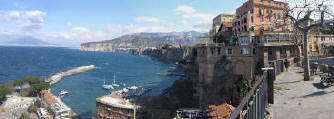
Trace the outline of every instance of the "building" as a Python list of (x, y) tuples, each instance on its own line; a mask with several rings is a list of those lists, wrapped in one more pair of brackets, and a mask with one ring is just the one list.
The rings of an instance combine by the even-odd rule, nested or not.
[(207, 118), (205, 110), (201, 109), (191, 108), (181, 108), (183, 109), (178, 109), (176, 112), (176, 118), (179, 119), (205, 119)]
[(234, 110), (236, 108), (231, 105), (227, 103), (221, 103), (223, 104), (213, 105), (209, 105), (207, 109), (206, 108), (207, 112), (208, 119), (228, 119), (228, 118), (232, 113)]
[(213, 23), (212, 28), (210, 31), (210, 36), (212, 36), (218, 32), (221, 27), (224, 27), (225, 31), (226, 30), (230, 29), (228, 28), (232, 29), (232, 22), (235, 17), (235, 15), (233, 14), (228, 14), (222, 13), (220, 14), (213, 19)]
[(246, 2), (236, 10), (236, 19), (233, 20), (233, 32), (235, 36), (239, 39), (238, 41), (240, 45), (250, 45), (255, 42), (256, 39), (259, 39), (259, 36), (263, 34), (264, 31), (276, 32), (289, 31), (291, 28), (289, 24), (289, 20), (284, 16), (284, 10), (288, 7), (287, 3), (271, 0), (249, 0)]
[(261, 68), (266, 67), (274, 67), (277, 75), (285, 70), (285, 64), (291, 64), (297, 61), (299, 61), (301, 49), (301, 45), (296, 43), (295, 41), (302, 39), (302, 36), (291, 33), (290, 28), (289, 21), (285, 19), (283, 14), (284, 8), (288, 7), (288, 3), (279, 2), (271, 0), (249, 0), (236, 10), (236, 17), (233, 21), (233, 34), (237, 39), (237, 43), (227, 44), (209, 44), (200, 44), (196, 46), (197, 50), (197, 60), (199, 64), (199, 78), (194, 85), (196, 92), (193, 97), (199, 101), (200, 106), (203, 99), (206, 99), (203, 96), (202, 86), (206, 83), (210, 83), (214, 78), (215, 74), (215, 63), (223, 56), (224, 56), (231, 61), (232, 69), (230, 70), (234, 74), (242, 76), (245, 79), (251, 82), (262, 72)]
[(39, 108), (37, 111), (37, 112), (39, 119), (53, 119), (52, 116), (53, 115), (49, 115), (46, 109), (42, 108)]
[(39, 93), (41, 93), (41, 98), (43, 103), (50, 107), (53, 112), (54, 112), (54, 118), (57, 119), (71, 119), (72, 115), (73, 115), (71, 109), (63, 103), (57, 98), (51, 94), (49, 90), (43, 90)]
[(314, 52), (318, 54), (326, 54), (327, 51), (326, 51), (328, 47), (333, 46), (334, 46), (334, 35), (311, 35), (311, 39), (308, 44), (309, 50), (307, 50), (311, 53), (315, 53)]
[(127, 99), (128, 95), (116, 93), (112, 93), (112, 94), (96, 98), (96, 105), (97, 111), (96, 113), (97, 119), (137, 119), (139, 118), (138, 113), (138, 111), (140, 108), (141, 107), (133, 103), (131, 103), (129, 98), (128, 97)]

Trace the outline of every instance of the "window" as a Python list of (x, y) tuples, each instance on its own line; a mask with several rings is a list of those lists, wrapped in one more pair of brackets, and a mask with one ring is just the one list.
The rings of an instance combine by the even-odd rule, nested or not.
[(240, 51), (241, 54), (248, 54), (248, 49), (246, 48), (242, 48)]
[(262, 8), (259, 9), (259, 14), (262, 15), (264, 14), (264, 9)]
[(264, 27), (259, 28), (262, 30), (260, 31), (264, 31)]
[(214, 50), (214, 48), (210, 48), (212, 56), (214, 53), (215, 48)]
[(264, 1), (262, 0), (259, 1), (261, 2), (259, 3), (264, 4)]
[(256, 48), (253, 48), (253, 54), (256, 54)]
[(268, 22), (269, 22), (273, 21), (271, 20), (271, 16), (268, 16)]
[(269, 0), (268, 2), (268, 6), (271, 6), (271, 1)]
[(218, 50), (218, 55), (222, 54), (221, 53), (221, 49), (219, 47), (218, 49), (217, 52)]
[(267, 9), (267, 12), (270, 16), (272, 14), (272, 10), (271, 9)]
[(278, 7), (278, 3), (276, 1), (275, 3), (275, 7)]
[(228, 54), (232, 54), (233, 52), (234, 51), (230, 48), (228, 48), (227, 53)]
[(250, 29), (250, 31), (254, 31), (255, 29), (253, 25)]
[(251, 18), (251, 22), (254, 23), (254, 19), (252, 15)]
[(281, 17), (281, 14), (279, 12), (278, 14), (278, 18), (280, 21)]
[(250, 12), (252, 15), (254, 13), (254, 9), (251, 9)]
[(265, 17), (261, 16), (261, 22), (264, 22), (264, 18)]
[(240, 37), (241, 39), (241, 45), (248, 45), (248, 36), (242, 36)]
[(275, 12), (274, 14), (274, 19), (276, 20), (277, 19), (276, 14)]
[(255, 36), (252, 36), (252, 38), (251, 42), (254, 43), (255, 43)]

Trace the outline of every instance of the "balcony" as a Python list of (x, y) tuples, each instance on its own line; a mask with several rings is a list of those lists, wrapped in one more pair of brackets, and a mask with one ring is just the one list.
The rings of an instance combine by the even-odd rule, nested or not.
[(275, 46), (290, 45), (294, 45), (294, 43), (296, 36), (291, 33), (274, 33), (266, 32), (264, 33), (262, 34), (264, 35), (259, 36), (258, 42), (260, 46)]

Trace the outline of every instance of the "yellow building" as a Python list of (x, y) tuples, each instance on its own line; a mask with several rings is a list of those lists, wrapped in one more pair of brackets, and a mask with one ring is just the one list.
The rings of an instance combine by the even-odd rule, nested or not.
[(213, 25), (211, 30), (210, 31), (210, 35), (212, 35), (218, 32), (218, 31), (220, 27), (223, 23), (232, 23), (232, 22), (235, 17), (235, 15), (233, 14), (228, 14), (222, 13), (218, 15), (213, 19)]

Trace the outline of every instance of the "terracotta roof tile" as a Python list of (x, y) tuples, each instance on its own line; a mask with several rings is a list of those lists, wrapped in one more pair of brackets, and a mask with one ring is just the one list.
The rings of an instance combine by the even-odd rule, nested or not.
[(50, 105), (54, 105), (55, 104), (59, 102), (54, 98), (50, 92), (46, 90), (43, 90), (39, 93), (41, 93), (43, 97)]
[(215, 105), (209, 105), (206, 111), (207, 111), (207, 114), (209, 118), (220, 119), (227, 119), (233, 111), (236, 108), (231, 105), (226, 103), (221, 103), (223, 104)]

